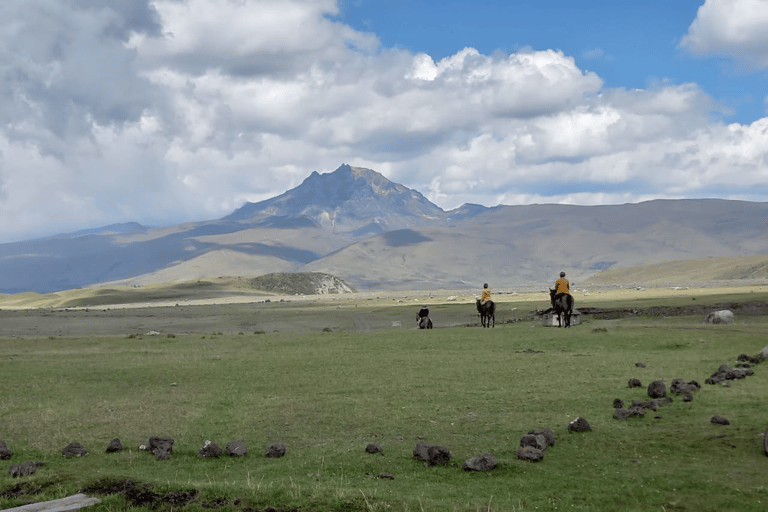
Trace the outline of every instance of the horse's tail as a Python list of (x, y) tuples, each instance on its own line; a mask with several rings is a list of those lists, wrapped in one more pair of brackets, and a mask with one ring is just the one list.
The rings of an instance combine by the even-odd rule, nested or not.
[(568, 294), (566, 296), (566, 300), (567, 308), (569, 312), (573, 310), (574, 306), (574, 299), (572, 295)]

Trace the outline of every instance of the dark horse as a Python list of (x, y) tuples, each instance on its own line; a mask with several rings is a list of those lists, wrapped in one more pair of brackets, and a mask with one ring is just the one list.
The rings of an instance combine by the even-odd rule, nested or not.
[(480, 315), (481, 319), (481, 323), (483, 327), (495, 327), (495, 303), (490, 300), (487, 301), (483, 304), (480, 299), (477, 299), (477, 310)]
[(420, 310), (417, 315), (417, 322), (419, 329), (433, 329), (433, 324), (431, 319), (429, 316), (429, 309), (424, 305)]
[(561, 294), (560, 296), (556, 296), (554, 289), (550, 289), (550, 294), (551, 304), (555, 314), (558, 316), (558, 326), (568, 328), (571, 324), (571, 319), (574, 303), (573, 297), (569, 294)]

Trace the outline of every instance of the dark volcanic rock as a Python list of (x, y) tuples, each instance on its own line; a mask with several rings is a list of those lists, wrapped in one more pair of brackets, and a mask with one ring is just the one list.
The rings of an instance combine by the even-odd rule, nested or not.
[(12, 455), (13, 452), (10, 449), (5, 441), (0, 441), (0, 460), (5, 460), (9, 459)]
[(204, 458), (209, 457), (213, 458), (217, 458), (221, 456), (223, 452), (222, 448), (214, 442), (206, 440), (203, 447), (198, 453), (198, 457)]
[(635, 378), (631, 378), (628, 382), (628, 387), (631, 388), (642, 387), (641, 381), (639, 379)]
[(574, 420), (570, 422), (568, 427), (569, 431), (574, 432), (585, 432), (592, 431), (591, 425), (589, 423), (584, 417), (579, 417)]
[(286, 446), (280, 443), (273, 443), (268, 446), (266, 451), (265, 456), (269, 458), (278, 458), (282, 457), (286, 454), (286, 450), (287, 450)]
[(148, 447), (149, 451), (154, 454), (157, 460), (167, 460), (169, 459), (173, 449), (174, 439), (166, 436), (161, 437), (159, 436), (153, 436), (149, 438)]
[(542, 435), (545, 437), (548, 446), (554, 446), (556, 441), (555, 434), (553, 430), (549, 428), (539, 428), (537, 429), (533, 429), (528, 432), (528, 434), (535, 435)]
[(437, 446), (430, 446), (428, 450), (428, 455), (429, 459), (428, 461), (430, 465), (437, 465), (448, 464), (451, 459), (451, 452), (447, 447), (443, 446), (435, 445)]
[(661, 380), (657, 380), (648, 385), (648, 395), (652, 398), (662, 398), (666, 396), (666, 384)]
[(535, 448), (528, 446), (524, 447), (519, 447), (517, 451), (517, 455), (518, 459), (523, 460), (534, 462), (539, 462), (543, 460), (543, 452)]
[(468, 471), (489, 471), (497, 467), (498, 463), (498, 460), (493, 454), (487, 453), (481, 456), (471, 457), (465, 461), (463, 470)]
[(520, 442), (520, 447), (530, 446), (538, 449), (542, 451), (546, 449), (548, 445), (546, 438), (542, 435), (527, 434), (522, 436)]
[(78, 457), (82, 456), (87, 455), (88, 452), (82, 444), (78, 442), (73, 442), (65, 446), (62, 450), (62, 455), (66, 457)]
[(368, 453), (374, 454), (379, 453), (383, 453), (383, 448), (380, 444), (376, 443), (369, 443), (366, 447), (365, 451)]
[(723, 417), (719, 415), (716, 415), (711, 418), (710, 422), (713, 424), (725, 425), (729, 425), (730, 421), (724, 417)]
[(615, 400), (614, 398), (613, 405), (614, 409), (620, 409), (624, 408), (624, 402), (620, 398), (616, 398)]
[(45, 465), (45, 462), (33, 461), (28, 461), (23, 463), (11, 465), (10, 470), (10, 475), (14, 478), (24, 476), (28, 476), (36, 473), (37, 468)]
[(108, 445), (106, 449), (106, 453), (110, 453), (121, 452), (124, 448), (119, 438), (114, 438)]
[(766, 429), (766, 431), (764, 435), (764, 452), (767, 457), (768, 455), (768, 429)]
[(425, 462), (429, 462), (429, 456), (428, 451), (430, 447), (426, 442), (420, 440), (416, 445), (413, 451), (413, 456), (417, 459)]
[(227, 455), (232, 456), (245, 456), (247, 453), (247, 447), (244, 441), (238, 439), (229, 442), (226, 446), (226, 451)]

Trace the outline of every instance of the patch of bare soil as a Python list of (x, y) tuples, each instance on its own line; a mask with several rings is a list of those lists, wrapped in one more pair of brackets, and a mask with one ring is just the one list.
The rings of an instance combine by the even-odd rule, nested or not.
[(178, 510), (192, 504), (208, 509), (217, 509), (225, 507), (239, 509), (245, 512), (296, 512), (296, 509), (278, 509), (271, 507), (266, 507), (262, 509), (243, 507), (242, 499), (238, 498), (232, 500), (221, 497), (213, 497), (203, 498), (197, 489), (159, 493), (149, 484), (129, 479), (104, 479), (86, 487), (80, 491), (86, 494), (105, 496), (120, 494), (134, 507), (145, 507), (155, 511)]
[(738, 303), (734, 302), (702, 305), (692, 304), (685, 306), (677, 306), (673, 307), (661, 306), (642, 308), (614, 308), (578, 307), (579, 312), (594, 319), (615, 319), (640, 316), (651, 317), (692, 316), (699, 315), (704, 316), (710, 312), (721, 310), (731, 310), (734, 314), (753, 315), (768, 315), (768, 302), (757, 301)]

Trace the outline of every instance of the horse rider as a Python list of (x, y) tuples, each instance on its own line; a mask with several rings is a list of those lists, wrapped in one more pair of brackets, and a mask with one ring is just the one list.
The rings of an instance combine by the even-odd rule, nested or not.
[(419, 311), (417, 315), (417, 320), (421, 320), (422, 318), (430, 316), (429, 315), (429, 310), (428, 308), (425, 304)]
[(487, 283), (484, 283), (483, 287), (482, 294), (480, 301), (481, 305), (484, 305), (486, 302), (490, 300), (491, 296), (491, 291)]
[(559, 298), (564, 294), (570, 295), (570, 285), (569, 280), (565, 277), (566, 273), (561, 271), (559, 279), (555, 282), (555, 299)]

